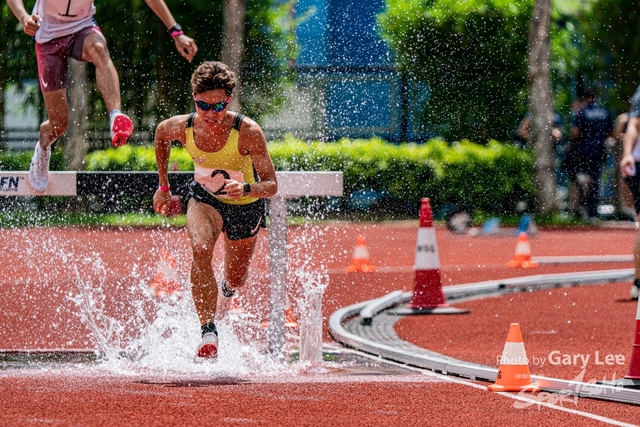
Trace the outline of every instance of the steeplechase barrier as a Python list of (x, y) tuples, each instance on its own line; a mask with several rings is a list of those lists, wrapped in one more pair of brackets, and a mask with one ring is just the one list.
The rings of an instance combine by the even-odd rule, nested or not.
[[(343, 173), (338, 171), (299, 172), (277, 172), (278, 186), (278, 193), (270, 199), (269, 208), (270, 225), (269, 229), (270, 249), (270, 308), (267, 338), (270, 352), (279, 359), (284, 359), (286, 348), (285, 321), (286, 299), (287, 243), (287, 200), (301, 197), (316, 196), (343, 196)], [(152, 196), (158, 187), (158, 179), (157, 172), (50, 172), (49, 185), (44, 192), (35, 191), (30, 185), (28, 179), (28, 172), (0, 171), (0, 196), (87, 196), (108, 194), (118, 196)], [(184, 196), (187, 194), (187, 187), (193, 176), (193, 172), (169, 172), (169, 181), (173, 194)]]

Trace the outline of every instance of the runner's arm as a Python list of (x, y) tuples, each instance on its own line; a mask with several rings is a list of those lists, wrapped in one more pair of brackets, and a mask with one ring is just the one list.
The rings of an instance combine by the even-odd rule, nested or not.
[(615, 121), (614, 126), (612, 137), (616, 139), (618, 142), (622, 143), (625, 129), (625, 125), (626, 125), (629, 119), (627, 113), (622, 114), (618, 115)]
[[(239, 151), (244, 155), (250, 155), (254, 167), (260, 181), (251, 185), (249, 196), (259, 198), (269, 198), (276, 194), (278, 187), (275, 171), (272, 160), (268, 152), (266, 139), (259, 125), (250, 119), (245, 118), (242, 125), (241, 137), (239, 143)], [(244, 189), (242, 183), (227, 185), (227, 193), (232, 199), (244, 196)]]
[[(166, 4), (163, 0), (145, 0), (150, 9), (154, 12), (163, 23), (168, 30), (172, 28), (176, 23), (176, 22)], [(183, 34), (173, 37), (174, 42), (179, 53), (186, 59), (191, 62), (198, 50), (197, 46), (193, 39)]]
[(159, 186), (154, 195), (153, 200), (153, 205), (155, 212), (166, 216), (171, 198), (171, 191), (162, 191), (160, 187), (169, 187), (168, 170), (168, 166), (172, 141), (177, 140), (184, 144), (185, 142), (185, 126), (186, 116), (175, 116), (162, 122), (157, 126), (154, 138), (154, 143), (156, 160), (159, 178)]
[(7, 4), (16, 18), (17, 18), (23, 27), (25, 33), (30, 36), (34, 36), (40, 27), (39, 20), (40, 22), (40, 17), (37, 15), (31, 15), (25, 10), (24, 4), (22, 0), (7, 0)]
[(635, 165), (635, 161), (632, 155), (633, 148), (637, 142), (640, 131), (640, 118), (636, 117), (631, 117), (629, 120), (623, 141), (623, 156), (620, 162), (620, 169), (623, 176), (627, 176), (626, 169), (631, 168)]

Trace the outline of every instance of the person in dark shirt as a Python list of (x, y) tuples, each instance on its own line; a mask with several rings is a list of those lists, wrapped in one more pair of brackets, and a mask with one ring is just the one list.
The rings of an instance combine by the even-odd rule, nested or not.
[(606, 155), (606, 148), (605, 141), (611, 134), (613, 130), (613, 123), (611, 113), (597, 102), (598, 98), (596, 90), (592, 88), (586, 88), (584, 95), (586, 105), (577, 112), (571, 131), (571, 144), (568, 155), (570, 160), (566, 166), (566, 170), (569, 177), (577, 186), (581, 206), (586, 205), (586, 213), (590, 221), (597, 219), (597, 209), (599, 202), (599, 191), (600, 177)]

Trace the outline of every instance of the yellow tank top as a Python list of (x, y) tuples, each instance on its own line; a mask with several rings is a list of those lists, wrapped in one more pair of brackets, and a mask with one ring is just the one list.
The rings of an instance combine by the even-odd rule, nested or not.
[(209, 152), (201, 150), (196, 146), (193, 129), (193, 120), (196, 113), (192, 113), (187, 121), (185, 149), (195, 162), (194, 179), (208, 192), (222, 202), (229, 204), (240, 205), (255, 202), (258, 198), (246, 196), (234, 200), (227, 198), (224, 194), (224, 178), (230, 178), (251, 184), (256, 182), (254, 170), (250, 155), (241, 155), (238, 149), (239, 133), (240, 125), (244, 116), (237, 113), (227, 142), (221, 149), (215, 152)]

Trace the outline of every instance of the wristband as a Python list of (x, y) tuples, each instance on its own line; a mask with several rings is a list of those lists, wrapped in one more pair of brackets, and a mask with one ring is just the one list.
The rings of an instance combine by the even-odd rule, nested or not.
[(170, 190), (170, 186), (159, 186), (160, 191), (165, 192), (169, 192)]
[(176, 23), (169, 29), (169, 31), (171, 35), (171, 37), (175, 37), (184, 34), (180, 25)]

